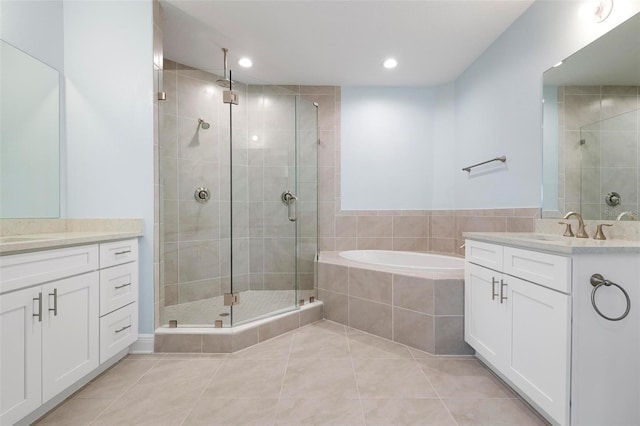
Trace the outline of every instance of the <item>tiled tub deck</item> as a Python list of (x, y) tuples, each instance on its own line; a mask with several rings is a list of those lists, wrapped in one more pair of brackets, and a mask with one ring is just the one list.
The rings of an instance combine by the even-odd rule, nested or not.
[(395, 269), (349, 261), (340, 257), (338, 252), (321, 252), (318, 261), (318, 298), (324, 302), (324, 318), (434, 354), (443, 355), (466, 355), (475, 353), (464, 341), (464, 312), (463, 308), (464, 272), (433, 272), (405, 269)]

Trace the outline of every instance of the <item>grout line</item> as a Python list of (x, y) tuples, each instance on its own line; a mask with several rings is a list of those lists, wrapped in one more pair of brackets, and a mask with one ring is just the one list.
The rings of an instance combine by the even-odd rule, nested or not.
[(351, 350), (350, 340), (347, 330), (345, 326), (345, 337), (347, 342), (347, 346), (349, 353), (349, 357), (352, 369), (352, 372), (357, 392), (361, 415), (366, 425), (366, 418), (364, 414), (364, 410), (362, 402), (362, 399), (359, 387), (357, 376), (355, 369), (354, 361), (353, 356)]
[(293, 334), (293, 336), (290, 343), (289, 350), (285, 367), (284, 373), (282, 378), (281, 387), (276, 406), (273, 422), (275, 425), (279, 411), (280, 403), (282, 396), (283, 391), (289, 364), (291, 357), (293, 346), (296, 338), (296, 334), (297, 330), (293, 330), (289, 333)]

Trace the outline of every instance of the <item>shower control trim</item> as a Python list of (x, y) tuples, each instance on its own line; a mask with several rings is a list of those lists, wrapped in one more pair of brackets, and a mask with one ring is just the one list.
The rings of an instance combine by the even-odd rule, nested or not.
[(289, 189), (281, 194), (281, 200), (283, 204), (287, 205), (288, 213), (288, 217), (289, 221), (293, 222), (297, 221), (297, 198), (294, 193), (293, 194)]
[(211, 195), (209, 189), (204, 187), (199, 187), (201, 188), (196, 189), (194, 193), (194, 197), (197, 202), (201, 203), (205, 203), (209, 200)]

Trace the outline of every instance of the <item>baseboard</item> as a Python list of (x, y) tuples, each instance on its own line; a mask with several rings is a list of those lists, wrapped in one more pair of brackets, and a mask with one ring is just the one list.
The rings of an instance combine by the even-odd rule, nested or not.
[(154, 334), (138, 334), (138, 338), (136, 342), (133, 343), (130, 347), (129, 353), (135, 354), (152, 353), (154, 352)]

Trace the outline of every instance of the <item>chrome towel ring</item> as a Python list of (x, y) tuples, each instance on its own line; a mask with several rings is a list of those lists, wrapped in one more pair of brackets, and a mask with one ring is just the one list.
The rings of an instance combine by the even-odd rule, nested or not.
[[(629, 314), (631, 305), (630, 298), (627, 292), (619, 285), (615, 283), (605, 279), (601, 274), (593, 274), (590, 279), (590, 284), (594, 287), (591, 294), (591, 299), (592, 305), (596, 312), (602, 317), (610, 321), (618, 321), (624, 319)], [(607, 287), (614, 286), (621, 290), (624, 295), (626, 299), (626, 310), (621, 316), (613, 318), (605, 315), (599, 310), (596, 304), (595, 298), (596, 292), (603, 285)]]

